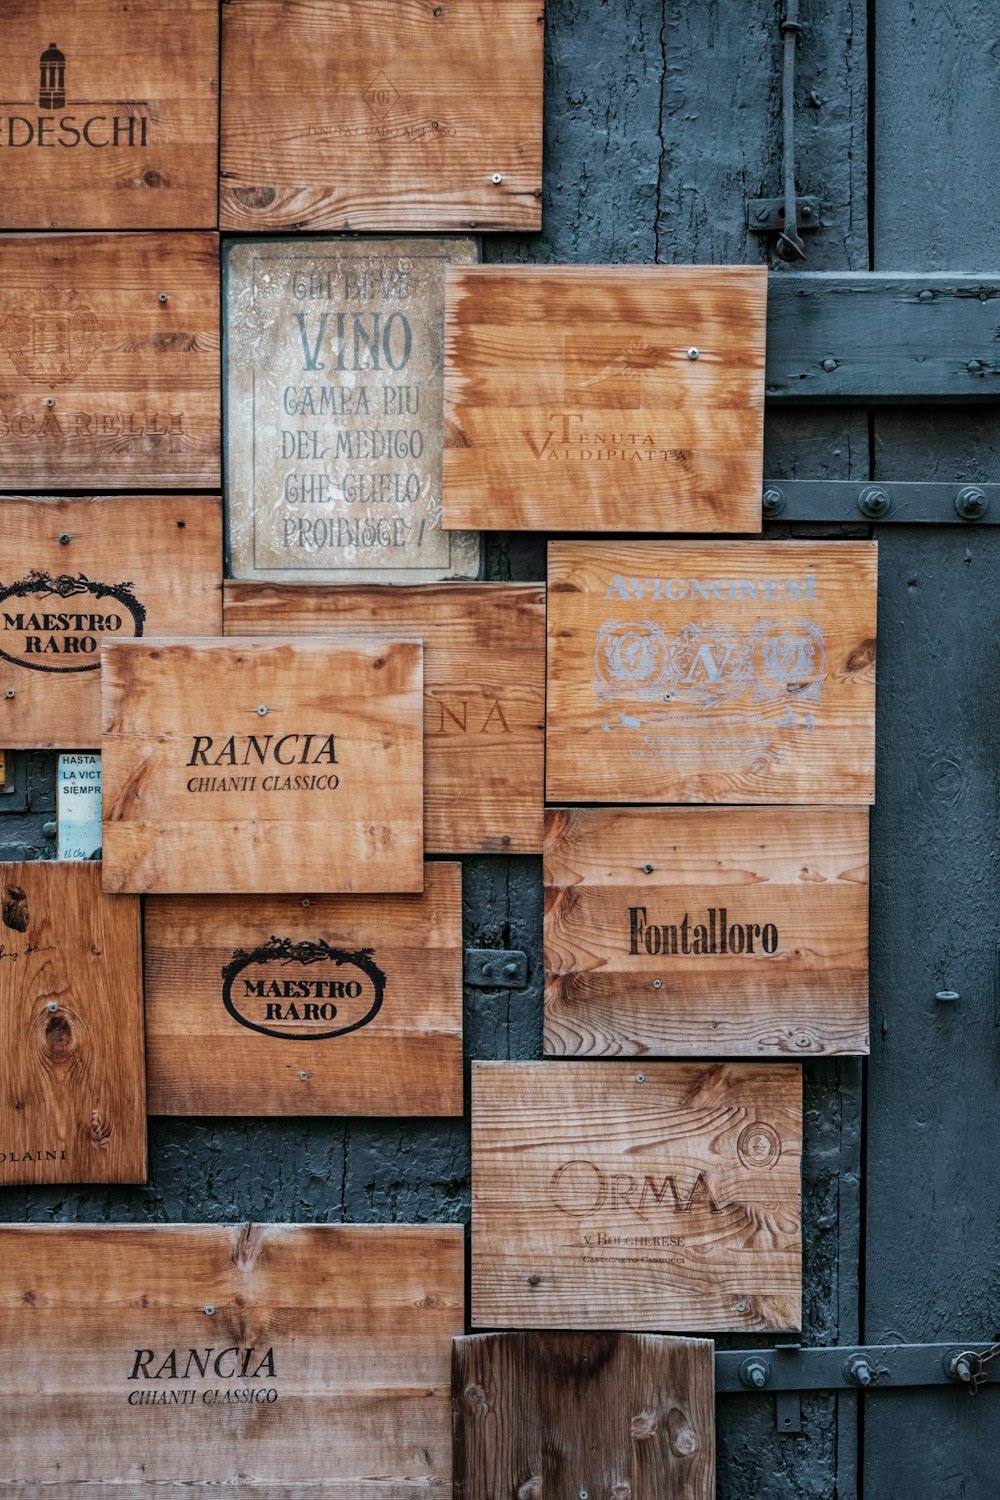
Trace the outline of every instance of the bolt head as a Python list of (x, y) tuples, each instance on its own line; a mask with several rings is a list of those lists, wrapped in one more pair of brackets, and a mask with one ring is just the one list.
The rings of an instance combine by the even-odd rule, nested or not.
[(785, 506), (785, 497), (782, 491), (774, 486), (770, 486), (763, 492), (762, 503), (763, 514), (768, 517), (774, 517), (780, 514)]
[(887, 491), (877, 486), (868, 486), (861, 491), (857, 504), (862, 514), (869, 518), (874, 519), (884, 516), (889, 512), (891, 503)]
[(934, 300), (934, 295), (932, 291), (928, 289), (920, 291), (918, 301), (926, 303)]
[(828, 373), (833, 373), (838, 367), (838, 361), (831, 357), (829, 357), (823, 360), (822, 365), (823, 370)]
[(983, 368), (983, 366), (981, 362), (977, 360), (972, 360), (967, 363), (967, 369), (969, 373), (976, 374), (980, 373)]
[(989, 502), (985, 492), (977, 486), (965, 486), (956, 497), (955, 504), (956, 512), (962, 519), (971, 520), (980, 519), (987, 511)]

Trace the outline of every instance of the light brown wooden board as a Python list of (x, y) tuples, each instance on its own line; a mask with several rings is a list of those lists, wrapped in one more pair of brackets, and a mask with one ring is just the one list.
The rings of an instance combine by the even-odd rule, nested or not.
[(476, 261), (473, 238), (240, 240), (225, 247), (228, 571), (235, 577), (285, 582), (416, 583), (479, 575), (480, 534), (441, 530), (444, 272), (448, 260)]
[(226, 634), (332, 635), (359, 631), (380, 636), (413, 635), (425, 640), (424, 750), (425, 764), (425, 840), (427, 852), (539, 852), (542, 839), (544, 705), (544, 586), (519, 584), (456, 584), (405, 588), (284, 586), (225, 583), (224, 616)]
[(553, 802), (863, 804), (874, 801), (874, 742), (877, 544), (873, 542), (569, 542), (549, 543), (546, 744), (547, 797)]
[(103, 894), (99, 862), (33, 862), (0, 864), (0, 1172), (0, 1184), (145, 1182), (147, 1170), (139, 902), (133, 897)]
[(290, 5), (286, 0), (232, 0), (223, 10), (220, 223), (225, 230), (254, 231), (296, 228), (346, 230), (538, 230), (541, 220), (542, 45), (544, 0), (452, 0), (440, 7), (421, 0), (369, 0), (360, 10), (353, 0), (318, 0)]
[(866, 809), (675, 808), (667, 809), (559, 809), (545, 814), (545, 1052), (550, 1055), (783, 1056), (868, 1053), (868, 975), (869, 833)]
[[(452, 1339), (463, 1327), (463, 1232), (460, 1226), (333, 1225), (22, 1226), (0, 1229), (4, 1275), (0, 1298), (0, 1337), (5, 1352), (0, 1379), (0, 1473), (20, 1491), (86, 1493), (147, 1494), (172, 1486), (229, 1485), (233, 1494), (367, 1496), (375, 1500), (414, 1500), (451, 1481), (450, 1364)], [(170, 1374), (170, 1352), (175, 1351), (177, 1379)]]
[(217, 496), (148, 496), (91, 498), (7, 498), (0, 500), (0, 740), (11, 748), (100, 748), (100, 641), (106, 636), (219, 634), (221, 630), (221, 502)]
[(777, 1064), (622, 1063), (608, 1062), (473, 1063), (472, 1074), (472, 1321), (473, 1327), (766, 1331), (798, 1328), (801, 1320), (801, 1065)]
[(147, 897), (143, 916), (149, 1112), (172, 1115), (279, 1115), (394, 1116), (459, 1115), (463, 1112), (461, 866), (428, 864), (422, 896)]
[(210, 233), (172, 234), (8, 235), (0, 237), (0, 487), (6, 490), (212, 488), (220, 485), (220, 312), (218, 235)]
[(715, 1500), (715, 1426), (714, 1347), (711, 1341), (624, 1333), (517, 1333), (478, 1335), (455, 1340), (453, 1361), (454, 1467), (456, 1500), (497, 1500), (498, 1495), (537, 1500), (546, 1495), (590, 1496), (620, 1500), (633, 1496), (681, 1500)]
[(102, 660), (104, 877), (106, 889), (169, 893), (245, 893), (422, 890), (423, 884), (422, 760), (422, 645), (415, 640), (158, 640), (104, 643)]
[[(0, 147), (4, 165), (0, 228), (99, 229), (211, 228), (216, 225), (218, 0), (130, 0), (124, 5), (102, 0), (56, 0), (41, 9), (35, 0), (3, 0), (4, 46), (0, 59)], [(52, 42), (63, 60), (45, 59)]]
[(766, 277), (764, 267), (478, 266), (449, 268), (446, 279), (444, 524), (449, 527), (582, 531), (759, 532), (761, 503)]

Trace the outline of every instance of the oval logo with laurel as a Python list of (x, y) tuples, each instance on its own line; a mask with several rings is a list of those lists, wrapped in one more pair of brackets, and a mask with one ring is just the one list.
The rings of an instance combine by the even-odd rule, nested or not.
[(100, 642), (103, 637), (132, 638), (142, 635), (147, 610), (131, 591), (131, 583), (108, 584), (89, 579), (85, 574), (53, 576), (47, 572), (33, 571), (24, 579), (0, 588), (0, 657), (18, 666), (42, 672), (75, 673), (98, 670), (100, 663)]
[(371, 949), (349, 951), (338, 949), (321, 940), (294, 942), (286, 937), (272, 936), (267, 943), (251, 950), (235, 949), (232, 961), (223, 968), (223, 999), (226, 1010), (239, 1024), (262, 1034), (279, 1038), (316, 1041), (345, 1035), (370, 1023), (381, 1008), (387, 978), (374, 962)]

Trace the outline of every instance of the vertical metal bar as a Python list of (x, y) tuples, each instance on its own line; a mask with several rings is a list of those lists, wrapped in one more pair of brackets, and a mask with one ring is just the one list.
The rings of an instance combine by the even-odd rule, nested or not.
[(794, 132), (796, 45), (801, 26), (799, 20), (799, 0), (787, 0), (786, 12), (781, 24), (784, 47), (783, 66), (783, 132), (784, 226), (778, 237), (777, 254), (785, 261), (804, 259), (805, 252), (797, 223), (795, 152)]

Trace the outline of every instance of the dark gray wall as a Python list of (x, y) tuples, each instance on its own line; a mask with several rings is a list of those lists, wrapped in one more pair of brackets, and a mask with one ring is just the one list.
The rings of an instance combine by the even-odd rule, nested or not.
[[(878, 801), (873, 820), (872, 1062), (806, 1063), (804, 1342), (989, 1338), (1000, 1326), (1000, 1155), (997, 1151), (997, 676), (994, 626), (1000, 599), (1000, 539), (983, 530), (878, 527), (881, 550)], [(772, 244), (746, 230), (746, 199), (777, 195), (781, 181), (779, 16), (776, 0), (548, 0), (544, 230), (538, 237), (487, 241), (485, 259), (613, 263), (767, 261)], [(823, 199), (823, 228), (808, 237), (807, 269), (996, 270), (996, 135), (1000, 66), (998, 0), (804, 0), (797, 90), (799, 188)], [(226, 1220), (467, 1221), (469, 1205), (469, 1119), (454, 1122), (153, 1120), (147, 1188), (2, 1190), (0, 1219), (117, 1221)], [(1000, 1493), (992, 1462), (1000, 1446), (1000, 1400), (944, 1390), (867, 1398), (862, 1417), (855, 1395), (806, 1397), (801, 1435), (777, 1434), (772, 1397), (723, 1397), (719, 1413), (719, 1493), (723, 1500), (990, 1499)], [(788, 478), (994, 479), (998, 419), (984, 412), (819, 409), (768, 416), (766, 473)], [(526, 949), (532, 978), (525, 993), (467, 991), (465, 1020), (468, 1057), (536, 1058), (541, 1046), (541, 901), (539, 860), (495, 857), (464, 860), (465, 943)], [(27, 756), (29, 812), (0, 815), (0, 855), (11, 858), (52, 855), (53, 757)], [(544, 577), (543, 538), (490, 536), (485, 575), (528, 580)], [(944, 986), (961, 991), (961, 1002), (944, 1008), (932, 998)]]

